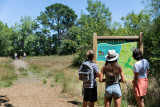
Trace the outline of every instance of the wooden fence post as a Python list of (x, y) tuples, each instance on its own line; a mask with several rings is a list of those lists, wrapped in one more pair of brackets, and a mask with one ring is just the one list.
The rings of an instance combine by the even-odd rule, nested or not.
[(142, 52), (143, 54), (143, 32), (140, 32), (139, 39), (139, 48)]
[(97, 34), (95, 32), (93, 35), (93, 50), (95, 53), (95, 57), (93, 62), (96, 63), (97, 63)]

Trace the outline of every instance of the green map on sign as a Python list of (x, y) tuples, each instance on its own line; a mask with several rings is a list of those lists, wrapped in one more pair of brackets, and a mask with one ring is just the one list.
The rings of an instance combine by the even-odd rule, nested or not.
[(133, 78), (133, 66), (136, 61), (133, 59), (132, 54), (133, 51), (136, 47), (137, 49), (137, 42), (107, 42), (103, 43), (98, 43), (97, 46), (97, 63), (100, 71), (103, 66), (104, 66), (105, 62), (105, 56), (108, 52), (108, 50), (112, 50), (113, 49), (119, 54), (118, 63), (123, 69), (123, 70), (126, 80), (132, 80)]

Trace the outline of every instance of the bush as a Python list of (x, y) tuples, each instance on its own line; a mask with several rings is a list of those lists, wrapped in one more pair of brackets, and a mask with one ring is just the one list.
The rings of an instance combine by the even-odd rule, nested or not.
[(78, 46), (78, 45), (75, 41), (71, 40), (67, 39), (69, 40), (64, 40), (61, 45), (62, 46), (58, 48), (58, 54), (61, 55), (65, 55), (74, 54), (75, 53)]
[(75, 57), (72, 63), (73, 66), (80, 66), (81, 65), (83, 61), (87, 59), (86, 54), (87, 51), (91, 49), (92, 49), (90, 45), (86, 44), (85, 45), (81, 45), (77, 50)]

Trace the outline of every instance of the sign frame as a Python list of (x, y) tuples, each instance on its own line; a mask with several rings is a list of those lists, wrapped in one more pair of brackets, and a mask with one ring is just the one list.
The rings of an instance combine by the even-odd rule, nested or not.
[(142, 52), (143, 54), (143, 32), (140, 32), (139, 36), (97, 36), (97, 35), (95, 32), (93, 35), (93, 50), (95, 53), (95, 57), (93, 62), (97, 64), (97, 44), (98, 40), (133, 40), (138, 42), (138, 47)]

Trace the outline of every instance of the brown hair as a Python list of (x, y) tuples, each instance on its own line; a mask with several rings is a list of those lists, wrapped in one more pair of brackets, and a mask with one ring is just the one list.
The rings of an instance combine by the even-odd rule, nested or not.
[(93, 50), (88, 50), (86, 54), (86, 55), (88, 59), (88, 60), (92, 60), (94, 58), (94, 54), (95, 54)]
[(143, 53), (140, 51), (142, 50), (136, 49), (133, 51), (133, 58), (138, 61), (139, 60), (143, 59)]
[(105, 72), (108, 76), (113, 77), (114, 77), (120, 74), (121, 68), (118, 64), (117, 60), (113, 61), (106, 61), (106, 62), (103, 68), (104, 74)]

